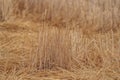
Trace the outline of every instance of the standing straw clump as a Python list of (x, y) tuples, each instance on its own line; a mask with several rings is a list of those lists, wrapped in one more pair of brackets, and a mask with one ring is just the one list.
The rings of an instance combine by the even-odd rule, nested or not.
[(50, 69), (56, 66), (61, 67), (65, 69), (70, 69), (71, 65), (72, 54), (71, 53), (71, 41), (70, 32), (67, 30), (54, 28), (50, 29), (45, 28), (47, 29), (43, 29), (42, 32), (39, 33), (39, 53), (38, 51), (39, 58), (38, 63), (39, 61), (39, 67), (40, 69), (44, 69), (48, 68)]

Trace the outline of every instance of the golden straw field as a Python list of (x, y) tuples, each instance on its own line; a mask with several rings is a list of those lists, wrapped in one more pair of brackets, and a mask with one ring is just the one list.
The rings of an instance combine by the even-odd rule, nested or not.
[(0, 80), (120, 80), (120, 0), (0, 0)]

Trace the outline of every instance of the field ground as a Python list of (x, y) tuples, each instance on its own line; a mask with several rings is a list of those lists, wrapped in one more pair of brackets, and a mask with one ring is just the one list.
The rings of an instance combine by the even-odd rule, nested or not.
[[(73, 58), (71, 65), (73, 67), (69, 70), (64, 69), (57, 66), (51, 69), (52, 70), (47, 69), (43, 70), (42, 71), (37, 69), (39, 67), (31, 66), (31, 61), (32, 60), (30, 59), (37, 58), (33, 55), (32, 54), (33, 58), (31, 58), (31, 55), (30, 54), (36, 53), (38, 46), (38, 35), (40, 27), (38, 26), (42, 26), (42, 25), (35, 23), (29, 22), (22, 22), (22, 23), (18, 21), (19, 22), (10, 22), (0, 23), (0, 80), (120, 80), (120, 57), (119, 59), (120, 53), (119, 55), (120, 49), (119, 51), (120, 46), (118, 44), (117, 46), (119, 39), (119, 32), (113, 33), (111, 32), (109, 32), (113, 34), (104, 33), (103, 35), (101, 34), (95, 34), (99, 37), (95, 37), (93, 36), (92, 38), (88, 36), (89, 37), (87, 42), (85, 43), (83, 39), (83, 41), (79, 41), (80, 37), (79, 39), (77, 35), (78, 40), (74, 41), (72, 41), (73, 45)], [(88, 45), (88, 46), (87, 50), (84, 46), (84, 48), (81, 47), (80, 49), (75, 48), (78, 46), (82, 45)], [(103, 39), (104, 40), (103, 43), (99, 44), (99, 39), (96, 38), (101, 37), (100, 39), (102, 40)], [(73, 35), (72, 33), (73, 38), (72, 40), (76, 39), (75, 37), (76, 33), (75, 31)], [(111, 37), (114, 37), (114, 44), (112, 43), (113, 41)], [(109, 37), (105, 39), (105, 35)], [(79, 50), (81, 54), (77, 54), (79, 53)], [(110, 46), (114, 46), (115, 47), (110, 47)], [(33, 63), (34, 63), (34, 59), (32, 62)], [(106, 44), (106, 46), (104, 45), (102, 44)], [(75, 49), (77, 49), (77, 50), (78, 51), (74, 50)], [(48, 26), (47, 30), (49, 28)], [(74, 53), (76, 51), (75, 55)], [(87, 55), (85, 54), (86, 52), (87, 54)], [(108, 43), (105, 42), (107, 41)], [(112, 53), (115, 52), (114, 54)]]
[(0, 80), (120, 80), (120, 13), (120, 0), (0, 0)]

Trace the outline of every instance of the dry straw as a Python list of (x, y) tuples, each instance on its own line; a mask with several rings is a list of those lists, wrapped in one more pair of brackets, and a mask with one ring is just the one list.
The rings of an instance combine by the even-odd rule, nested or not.
[[(111, 69), (117, 73), (116, 69), (119, 69), (120, 60), (119, 59), (119, 50), (120, 46), (118, 45), (120, 41), (117, 29), (119, 29), (120, 25), (120, 0), (0, 0), (0, 21), (8, 22), (12, 20), (13, 21), (17, 20), (17, 19), (27, 21), (36, 22), (34, 26), (30, 22), (28, 26), (26, 21), (26, 23), (22, 22), (20, 26), (16, 26), (19, 25), (20, 24), (14, 23), (18, 25), (12, 25), (3, 24), (1, 29), (5, 30), (9, 30), (9, 32), (8, 33), (0, 32), (2, 34), (6, 34), (6, 36), (10, 36), (2, 40), (3, 36), (1, 34), (1, 48), (3, 53), (10, 53), (12, 54), (5, 55), (4, 61), (2, 62), (1, 63), (4, 70), (5, 71), (10, 70), (12, 68), (18, 70), (19, 69), (29, 67), (29, 70), (32, 70), (34, 68), (39, 70), (42, 69), (51, 69), (55, 67), (61, 67), (65, 69), (74, 69), (74, 67), (78, 69), (80, 68), (83, 69), (100, 69), (104, 71), (103, 69), (107, 70)], [(94, 36), (83, 36), (82, 32), (90, 34), (94, 32), (99, 33), (101, 33)], [(22, 31), (18, 33), (18, 32), (13, 34), (12, 29), (17, 31), (16, 27)], [(12, 55), (16, 55), (12, 53), (13, 50), (13, 53), (21, 53), (22, 55), (17, 55), (17, 60), (15, 56), (13, 59)], [(9, 46), (4, 42), (5, 40), (9, 40), (8, 42)], [(24, 40), (22, 46), (20, 46), (23, 42), (19, 42), (20, 39)], [(15, 68), (11, 67), (13, 66), (15, 62), (17, 63), (15, 67)], [(27, 30), (23, 30), (28, 28), (31, 29), (31, 32)], [(79, 74), (80, 72), (75, 71), (76, 74)], [(19, 36), (19, 38), (16, 37), (15, 34)], [(16, 42), (18, 41), (18, 44), (15, 44), (15, 40)], [(5, 58), (9, 56), (12, 56), (10, 58)], [(109, 32), (103, 35), (102, 34), (106, 32)], [(28, 33), (32, 34), (29, 36), (28, 34)], [(23, 23), (24, 25), (26, 27), (23, 27)], [(6, 44), (7, 46), (2, 45)], [(19, 47), (15, 47), (19, 45)], [(82, 29), (82, 30), (81, 32), (80, 29)], [(32, 35), (34, 36), (30, 37)], [(13, 46), (13, 48), (10, 47)]]
[(42, 21), (50, 22), (50, 24), (58, 26), (62, 24), (63, 27), (65, 24), (69, 24), (74, 23), (74, 24), (79, 26), (80, 28), (83, 27), (86, 31), (90, 29), (97, 30), (95, 29), (99, 30), (106, 31), (112, 28), (116, 29), (116, 27), (119, 27), (119, 22), (120, 16), (119, 18), (120, 8), (120, 4), (119, 6), (120, 1), (118, 0), (112, 1), (114, 0), (100, 0), (102, 1), (97, 0), (93, 1), (95, 0), (73, 0), (75, 1), (71, 0), (0, 0), (1, 6), (0, 13), (2, 14), (2, 18), (5, 20), (8, 20), (11, 16), (15, 16), (19, 18), (22, 18), (26, 19), (26, 18), (41, 22)]

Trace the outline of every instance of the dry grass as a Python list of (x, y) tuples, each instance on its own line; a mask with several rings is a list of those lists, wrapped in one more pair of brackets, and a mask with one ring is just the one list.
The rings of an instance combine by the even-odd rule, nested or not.
[(8, 20), (16, 18), (20, 19), (18, 18), (29, 20), (27, 19), (37, 22), (45, 22), (50, 24), (51, 25), (62, 27), (68, 26), (73, 24), (77, 27), (84, 29), (87, 32), (91, 31), (101, 32), (99, 31), (105, 32), (110, 31), (108, 30), (113, 29), (115, 32), (120, 26), (120, 14), (119, 16), (120, 10), (120, 4), (119, 6), (120, 1), (118, 0), (112, 1), (114, 0), (100, 0), (102, 1), (96, 0), (95, 1), (89, 0), (69, 0), (48, 0), (21, 0), (0, 0), (2, 3), (0, 11), (2, 11), (2, 20)]
[(102, 1), (96, 0), (68, 0), (70, 1), (64, 0), (7, 0), (0, 0), (0, 58), (0, 80), (120, 80), (120, 33), (119, 29), (120, 24), (119, 19), (120, 21), (120, 14), (119, 16), (120, 9), (119, 0), (100, 0)]

